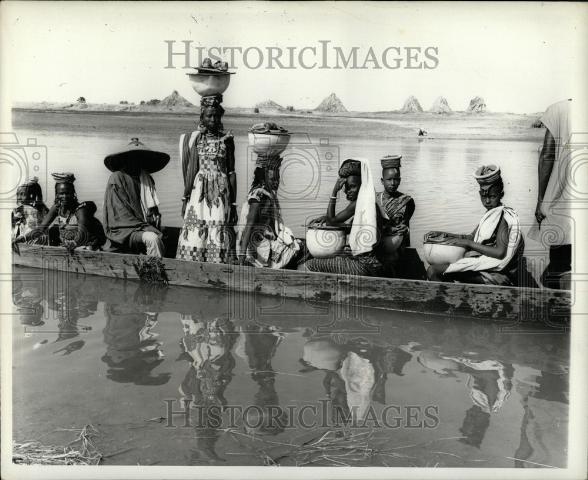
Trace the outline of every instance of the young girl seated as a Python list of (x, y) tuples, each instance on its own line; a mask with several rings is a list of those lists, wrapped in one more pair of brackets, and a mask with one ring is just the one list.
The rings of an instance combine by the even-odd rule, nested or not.
[(501, 200), (504, 194), (504, 187), (499, 167), (492, 165), (479, 167), (474, 175), (480, 187), (479, 192), (482, 204), (487, 210), (472, 234), (464, 235), (442, 232), (430, 232), (425, 235), (425, 242), (457, 246), (467, 249), (465, 257), (451, 264), (431, 265), (427, 272), (429, 279), (439, 281), (502, 285), (517, 285), (519, 281), (519, 268), (524, 247), (518, 216), (513, 209), (502, 205)]
[(284, 268), (295, 262), (302, 253), (303, 248), (301, 240), (294, 237), (290, 229), (284, 225), (277, 193), (280, 181), (280, 167), (282, 159), (279, 155), (269, 156), (259, 154), (257, 158), (253, 181), (241, 212), (239, 224), (240, 228), (237, 244), (238, 251), (237, 255), (241, 264), (248, 264), (259, 267), (266, 267), (274, 269)]
[[(18, 187), (17, 192), (17, 206), (12, 212), (12, 242), (21, 241), (24, 236), (36, 230), (41, 224), (44, 217), (49, 210), (43, 202), (41, 187), (38, 182), (38, 177), (34, 178)], [(28, 243), (39, 243), (41, 237), (32, 235), (28, 239)]]

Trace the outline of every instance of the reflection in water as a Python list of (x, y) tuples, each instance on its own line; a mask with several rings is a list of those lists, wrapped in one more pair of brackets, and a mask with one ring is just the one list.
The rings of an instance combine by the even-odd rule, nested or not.
[[(136, 421), (141, 426), (140, 435), (130, 435), (126, 426), (117, 435), (104, 426), (104, 440), (113, 443), (112, 450), (134, 447), (133, 453), (110, 458), (108, 463), (131, 464), (155, 461), (172, 464), (261, 464), (259, 449), (274, 444), (291, 453), (290, 444), (318, 432), (303, 429), (295, 416), (303, 405), (316, 405), (330, 429), (349, 430), (352, 417), (371, 425), (372, 411), (379, 415), (388, 406), (433, 405), (439, 408), (439, 424), (433, 429), (379, 428), (375, 434), (387, 445), (421, 445), (402, 451), (409, 457), (386, 457), (386, 463), (392, 466), (454, 466), (523, 467), (548, 465), (566, 467), (569, 335), (541, 335), (505, 332), (499, 325), (379, 311), (366, 310), (364, 319), (379, 328), (378, 333), (358, 333), (363, 325), (349, 321), (338, 324), (345, 333), (319, 334), (315, 317), (299, 315), (299, 302), (286, 302), (279, 315), (266, 313), (254, 324), (230, 318), (224, 310), (229, 304), (225, 293), (176, 287), (156, 289), (130, 281), (115, 281), (91, 276), (69, 275), (66, 282), (51, 274), (41, 277), (26, 269), (16, 269), (12, 290), (15, 313), (13, 352), (15, 399), (15, 439), (50, 434), (53, 428), (68, 424)], [(165, 414), (163, 404), (176, 387), (190, 404), (194, 426), (175, 429), (143, 420)], [(55, 409), (56, 402), (67, 401), (72, 381), (79, 383), (77, 408)], [(246, 418), (236, 415), (237, 430), (223, 430), (232, 405), (243, 407)], [(221, 410), (223, 421), (216, 425), (212, 416), (198, 416), (212, 406)], [(262, 308), (275, 305), (275, 299), (254, 298)], [(93, 330), (84, 329), (79, 319), (88, 317)], [(452, 438), (441, 445), (426, 443), (439, 438)], [(106, 399), (121, 398), (114, 408)], [(75, 358), (76, 369), (64, 368)], [(375, 457), (369, 460), (373, 466), (382, 466)], [(55, 299), (51, 288), (61, 292)], [(236, 363), (237, 354), (245, 361)], [(93, 395), (94, 389), (106, 395)]]
[(275, 326), (267, 326), (250, 323), (240, 333), (240, 343), (236, 349), (246, 361), (251, 371), (251, 377), (258, 386), (258, 390), (254, 396), (251, 406), (246, 409), (246, 418), (243, 419), (246, 433), (262, 435), (275, 435), (284, 431), (287, 420), (286, 411), (280, 407), (278, 395), (275, 389), (275, 380), (276, 374), (272, 368), (271, 361), (284, 338), (284, 334), (280, 333)]
[[(54, 343), (69, 340), (79, 336), (80, 332), (91, 330), (91, 327), (85, 327), (77, 324), (80, 319), (87, 318), (96, 313), (99, 302), (85, 298), (84, 293), (86, 286), (84, 281), (71, 282), (66, 276), (64, 281), (57, 282), (54, 286), (55, 290), (47, 298), (48, 311), (53, 314), (58, 321), (58, 336)], [(66, 355), (82, 348), (85, 342), (82, 340), (77, 340), (58, 350), (53, 353), (64, 352)]]
[(155, 386), (166, 384), (170, 380), (171, 373), (160, 373), (155, 375), (151, 372), (163, 362), (164, 356), (158, 336), (153, 330), (158, 322), (157, 304), (161, 295), (156, 289), (141, 284), (135, 292), (134, 296), (135, 302), (130, 301), (119, 303), (105, 302), (104, 311), (106, 318), (106, 326), (103, 330), (107, 351), (100, 359), (108, 365), (107, 378), (116, 382)]
[(30, 326), (41, 326), (46, 323), (42, 320), (43, 314), (42, 302), (43, 298), (42, 293), (42, 287), (39, 283), (29, 284), (25, 285), (23, 281), (22, 276), (17, 273), (13, 275), (12, 286), (12, 300), (21, 325)]
[(301, 362), (305, 367), (302, 371), (325, 370), (326, 374), (323, 383), (327, 397), (330, 401), (331, 419), (339, 426), (341, 422), (362, 420), (366, 417), (372, 401), (386, 406), (386, 385), (387, 375), (391, 373), (401, 376), (404, 365), (413, 357), (409, 353), (390, 345), (379, 345), (365, 338), (339, 334), (313, 337), (310, 330), (310, 339), (304, 344)]
[(179, 342), (183, 352), (180, 358), (185, 360), (190, 364), (187, 373), (179, 388), (184, 400), (193, 408), (198, 408), (197, 423), (195, 430), (196, 447), (191, 454), (191, 464), (212, 461), (226, 461), (215, 452), (215, 447), (220, 435), (217, 423), (218, 419), (211, 415), (213, 406), (219, 407), (219, 412), (227, 403), (224, 393), (233, 376), (233, 370), (236, 363), (231, 351), (236, 339), (234, 323), (225, 318), (216, 318), (212, 320), (205, 320), (199, 315), (187, 315), (181, 314), (180, 319), (183, 329), (183, 336)]
[(560, 423), (566, 423), (568, 415), (568, 401), (567, 394), (569, 386), (562, 375), (555, 374), (548, 372), (539, 372), (529, 368), (522, 367), (515, 378), (515, 387), (521, 398), (521, 402), (524, 412), (521, 424), (519, 445), (514, 455), (514, 466), (521, 468), (533, 466), (533, 463), (551, 465), (555, 462), (553, 452), (558, 452), (558, 446), (566, 445), (566, 437), (561, 432)]
[(469, 394), (474, 406), (467, 410), (461, 427), (459, 431), (464, 437), (459, 441), (480, 448), (480, 447), (490, 423), (491, 414), (499, 411), (510, 394), (514, 369), (511, 365), (504, 365), (500, 362), (493, 360), (474, 360), (470, 358), (448, 356), (430, 349), (423, 349), (417, 342), (411, 342), (400, 347), (407, 353), (415, 355), (418, 363), (438, 375), (448, 377), (456, 377), (456, 371), (467, 376), (466, 384), (469, 390)]

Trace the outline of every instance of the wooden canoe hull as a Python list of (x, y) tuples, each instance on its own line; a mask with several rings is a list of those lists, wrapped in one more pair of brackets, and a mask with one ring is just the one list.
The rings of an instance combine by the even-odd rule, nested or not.
[[(538, 322), (547, 327), (561, 327), (569, 322), (571, 306), (571, 296), (569, 291), (435, 282), (417, 280), (365, 277), (286, 270), (276, 270), (221, 264), (193, 262), (164, 258), (163, 260), (170, 285), (219, 289), (231, 293), (241, 292), (300, 299), (309, 302), (331, 302), (364, 307), (458, 317), (482, 318), (511, 325), (518, 323)], [(20, 254), (13, 254), (14, 265), (123, 279), (139, 279), (135, 267), (139, 259), (138, 255), (103, 252), (77, 251), (70, 254), (64, 248), (27, 245), (20, 245)]]

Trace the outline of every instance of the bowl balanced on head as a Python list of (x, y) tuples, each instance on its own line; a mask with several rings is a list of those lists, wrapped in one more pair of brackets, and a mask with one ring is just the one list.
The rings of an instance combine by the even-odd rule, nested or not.
[(257, 123), (250, 128), (248, 133), (249, 145), (253, 152), (257, 154), (274, 156), (282, 153), (288, 145), (290, 140), (290, 135), (287, 130), (271, 122)]
[(187, 74), (193, 88), (197, 94), (203, 97), (223, 94), (229, 86), (230, 80), (230, 75), (235, 73), (228, 71), (228, 63), (219, 61), (213, 64), (209, 58), (205, 58), (196, 73), (192, 72)]

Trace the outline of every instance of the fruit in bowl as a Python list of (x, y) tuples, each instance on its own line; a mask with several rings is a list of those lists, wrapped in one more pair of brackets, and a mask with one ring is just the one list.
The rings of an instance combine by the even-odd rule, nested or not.
[(325, 258), (337, 255), (342, 252), (345, 246), (347, 234), (345, 228), (322, 225), (312, 225), (308, 227), (306, 234), (306, 244), (309, 251), (314, 258)]
[(441, 243), (424, 243), (423, 248), (425, 259), (430, 265), (435, 265), (453, 263), (464, 257), (466, 250), (465, 248)]
[(202, 73), (189, 73), (187, 74), (191, 83), (192, 87), (197, 94), (201, 96), (210, 96), (224, 93), (228, 87), (230, 82), (230, 75), (228, 72)]

